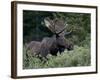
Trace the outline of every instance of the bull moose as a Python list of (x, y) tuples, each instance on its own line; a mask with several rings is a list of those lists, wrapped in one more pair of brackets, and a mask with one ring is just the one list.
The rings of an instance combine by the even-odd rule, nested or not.
[(54, 56), (57, 56), (58, 51), (61, 55), (62, 51), (63, 53), (65, 49), (69, 50), (73, 50), (73, 44), (66, 41), (65, 35), (69, 35), (72, 31), (66, 32), (66, 27), (67, 25), (65, 21), (61, 19), (55, 18), (56, 19), (51, 19), (47, 17), (47, 18), (44, 19), (44, 23), (47, 28), (53, 33), (53, 36), (51, 37), (45, 37), (41, 40), (43, 41), (38, 42), (40, 41), (32, 41), (27, 45), (27, 49), (30, 50), (33, 56), (35, 55), (39, 55), (43, 58), (47, 59), (47, 55), (50, 54)]

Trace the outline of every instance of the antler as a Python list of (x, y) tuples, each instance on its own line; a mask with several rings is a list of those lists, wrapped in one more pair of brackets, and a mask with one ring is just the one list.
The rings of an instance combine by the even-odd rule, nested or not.
[(48, 17), (44, 19), (44, 20), (46, 27), (48, 27), (53, 33), (58, 35), (62, 33), (62, 35), (66, 35), (65, 34), (67, 35), (71, 33), (72, 31), (66, 33), (65, 29), (66, 31), (66, 28), (67, 24), (68, 25), (63, 19), (59, 19), (57, 18), (53, 20), (52, 20)]
[(44, 19), (45, 24), (47, 28), (49, 28), (53, 33), (57, 33), (55, 31), (55, 21), (51, 20), (47, 17), (47, 18)]

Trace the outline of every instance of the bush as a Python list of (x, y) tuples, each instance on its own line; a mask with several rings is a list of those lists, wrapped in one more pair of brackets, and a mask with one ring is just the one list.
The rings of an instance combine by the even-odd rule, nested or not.
[(44, 68), (49, 68), (62, 67), (66, 67), (81, 66), (90, 66), (91, 61), (90, 52), (90, 48), (88, 47), (84, 47), (74, 46), (74, 50), (70, 51), (65, 50), (62, 54), (59, 54), (58, 52), (57, 56), (53, 56), (49, 54), (48, 56), (47, 56), (49, 60), (48, 59), (45, 63), (38, 58), (32, 56), (29, 51), (27, 52), (28, 56), (27, 58), (26, 53), (26, 49), (24, 46), (23, 53), (23, 69), (29, 69)]

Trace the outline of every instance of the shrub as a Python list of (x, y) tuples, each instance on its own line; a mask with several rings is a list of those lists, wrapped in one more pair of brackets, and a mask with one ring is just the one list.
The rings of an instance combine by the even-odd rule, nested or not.
[(29, 69), (44, 68), (51, 68), (62, 67), (66, 67), (81, 66), (90, 66), (91, 62), (90, 52), (90, 48), (89, 47), (85, 47), (84, 45), (84, 47), (74, 46), (74, 50), (70, 51), (65, 50), (62, 54), (59, 54), (58, 52), (57, 56), (53, 56), (49, 54), (47, 57), (48, 57), (48, 59), (45, 63), (38, 58), (37, 57), (33, 57), (28, 50), (28, 53), (27, 51), (28, 57), (26, 55), (26, 49), (24, 46), (23, 53), (23, 68), (25, 69)]

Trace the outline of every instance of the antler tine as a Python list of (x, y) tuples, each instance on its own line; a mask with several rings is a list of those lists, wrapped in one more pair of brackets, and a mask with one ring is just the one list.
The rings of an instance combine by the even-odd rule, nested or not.
[(72, 33), (72, 30), (68, 31), (70, 32), (65, 33), (65, 35), (70, 35), (68, 34)]
[(67, 22), (65, 22), (64, 25), (66, 28), (68, 26)]
[(58, 19), (56, 19), (58, 18), (54, 19), (53, 23), (55, 34), (57, 34), (56, 31), (56, 26), (55, 28), (56, 24), (56, 23)]

